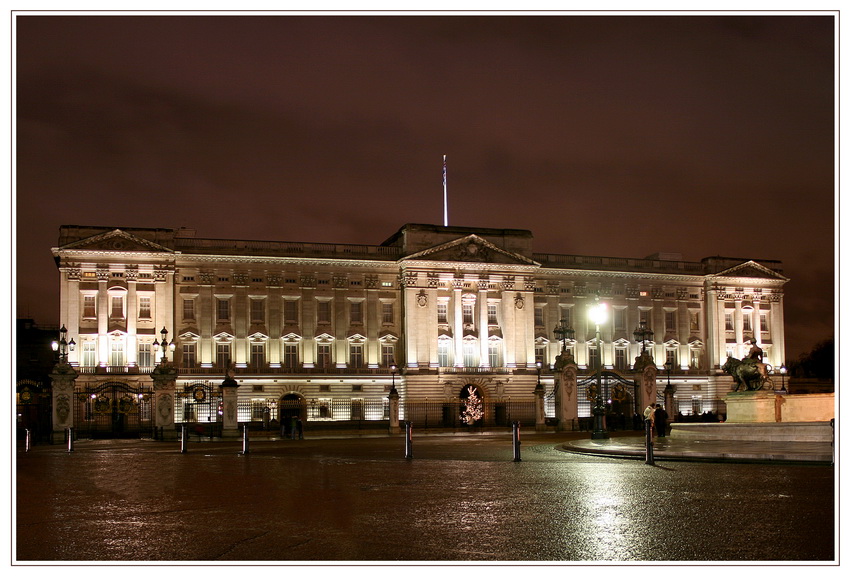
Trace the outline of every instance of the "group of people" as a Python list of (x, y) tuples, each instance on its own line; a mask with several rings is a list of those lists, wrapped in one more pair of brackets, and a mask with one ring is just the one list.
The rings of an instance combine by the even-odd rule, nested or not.
[(659, 437), (665, 437), (667, 430), (667, 424), (669, 416), (660, 403), (654, 403), (649, 405), (648, 405), (644, 412), (644, 420), (650, 422), (652, 433), (657, 435)]

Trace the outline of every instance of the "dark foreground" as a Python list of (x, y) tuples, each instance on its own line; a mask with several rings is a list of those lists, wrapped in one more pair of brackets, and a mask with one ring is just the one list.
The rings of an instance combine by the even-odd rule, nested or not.
[(653, 467), (641, 461), (567, 453), (558, 448), (577, 435), (525, 435), (520, 461), (515, 463), (509, 434), (485, 436), (423, 436), (414, 440), (412, 460), (404, 459), (404, 438), (332, 439), (251, 442), (249, 455), (240, 455), (241, 442), (191, 443), (185, 455), (176, 443), (144, 441), (78, 442), (72, 454), (58, 446), (36, 446), (29, 453), (17, 452), (15, 560), (19, 565), (50, 561), (144, 562), (149, 561), (251, 562), (302, 561), (563, 561), (659, 562), (664, 561), (835, 561), (834, 466), (823, 465), (658, 462)]

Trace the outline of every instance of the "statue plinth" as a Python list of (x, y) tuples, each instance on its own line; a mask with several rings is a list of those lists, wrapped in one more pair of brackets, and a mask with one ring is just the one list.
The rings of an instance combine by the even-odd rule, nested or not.
[(772, 423), (777, 421), (776, 414), (776, 394), (771, 390), (755, 390), (751, 391), (731, 392), (724, 399), (727, 409), (727, 423)]

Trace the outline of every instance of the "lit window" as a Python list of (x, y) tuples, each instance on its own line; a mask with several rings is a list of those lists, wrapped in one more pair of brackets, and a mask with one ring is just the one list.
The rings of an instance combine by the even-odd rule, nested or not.
[(326, 343), (320, 343), (317, 347), (317, 366), (321, 368), (330, 368), (332, 360), (331, 349), (331, 345)]
[(182, 356), (181, 363), (182, 367), (187, 368), (191, 368), (195, 367), (196, 363), (196, 343), (183, 343), (182, 348)]
[(139, 319), (151, 319), (151, 298), (148, 296), (141, 296), (139, 299)]
[(117, 319), (124, 319), (124, 299), (123, 295), (111, 295), (111, 311), (110, 318)]
[(350, 366), (353, 368), (363, 368), (363, 343), (350, 343)]
[(229, 342), (220, 342), (216, 344), (216, 367), (219, 369), (224, 369), (229, 368), (231, 356), (231, 347)]
[(284, 366), (288, 368), (297, 368), (299, 360), (298, 349), (298, 345), (295, 343), (284, 343)]
[(144, 368), (148, 368), (152, 366), (152, 358), (151, 343), (139, 343), (138, 352), (138, 366)]
[(256, 369), (264, 366), (265, 362), (265, 347), (263, 343), (256, 343), (251, 343), (251, 366)]
[(383, 343), (381, 346), (382, 366), (389, 367), (395, 364), (394, 344), (388, 343)]
[(498, 325), (497, 316), (497, 304), (488, 303), (487, 307), (488, 309), (488, 325)]
[(448, 323), (447, 316), (447, 303), (443, 302), (437, 303), (437, 322), (443, 324)]

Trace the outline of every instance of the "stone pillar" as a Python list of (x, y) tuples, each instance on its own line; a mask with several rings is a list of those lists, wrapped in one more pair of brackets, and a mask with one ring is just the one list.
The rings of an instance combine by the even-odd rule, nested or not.
[(228, 375), (219, 387), (222, 395), (223, 411), (222, 437), (239, 437), (237, 403), (237, 390), (239, 386), (229, 370)]
[(643, 366), (636, 379), (639, 385), (640, 393), (640, 413), (642, 416), (642, 410), (650, 404), (656, 403), (657, 393), (656, 383), (657, 369), (650, 358), (649, 363)]
[(71, 365), (63, 362), (56, 365), (50, 376), (52, 383), (52, 427), (51, 441), (55, 443), (62, 443), (65, 438), (65, 429), (74, 426), (74, 408), (75, 404), (74, 395), (75, 381), (78, 375)]
[(558, 420), (557, 431), (574, 430), (578, 429), (578, 413), (577, 408), (578, 404), (577, 387), (577, 366), (572, 355), (565, 351), (558, 356), (555, 363), (555, 398), (556, 416)]
[(174, 409), (176, 390), (176, 381), (178, 372), (172, 363), (163, 362), (157, 365), (150, 374), (153, 381), (155, 411), (154, 416), (155, 428), (162, 433), (162, 440), (177, 440), (177, 432), (175, 428)]
[(546, 431), (546, 426), (545, 421), (544, 388), (540, 382), (538, 376), (538, 382), (534, 390), (535, 402), (535, 431)]
[(399, 394), (393, 385), (393, 387), (388, 394), (389, 404), (389, 425), (391, 434), (396, 434), (400, 433), (399, 416)]

